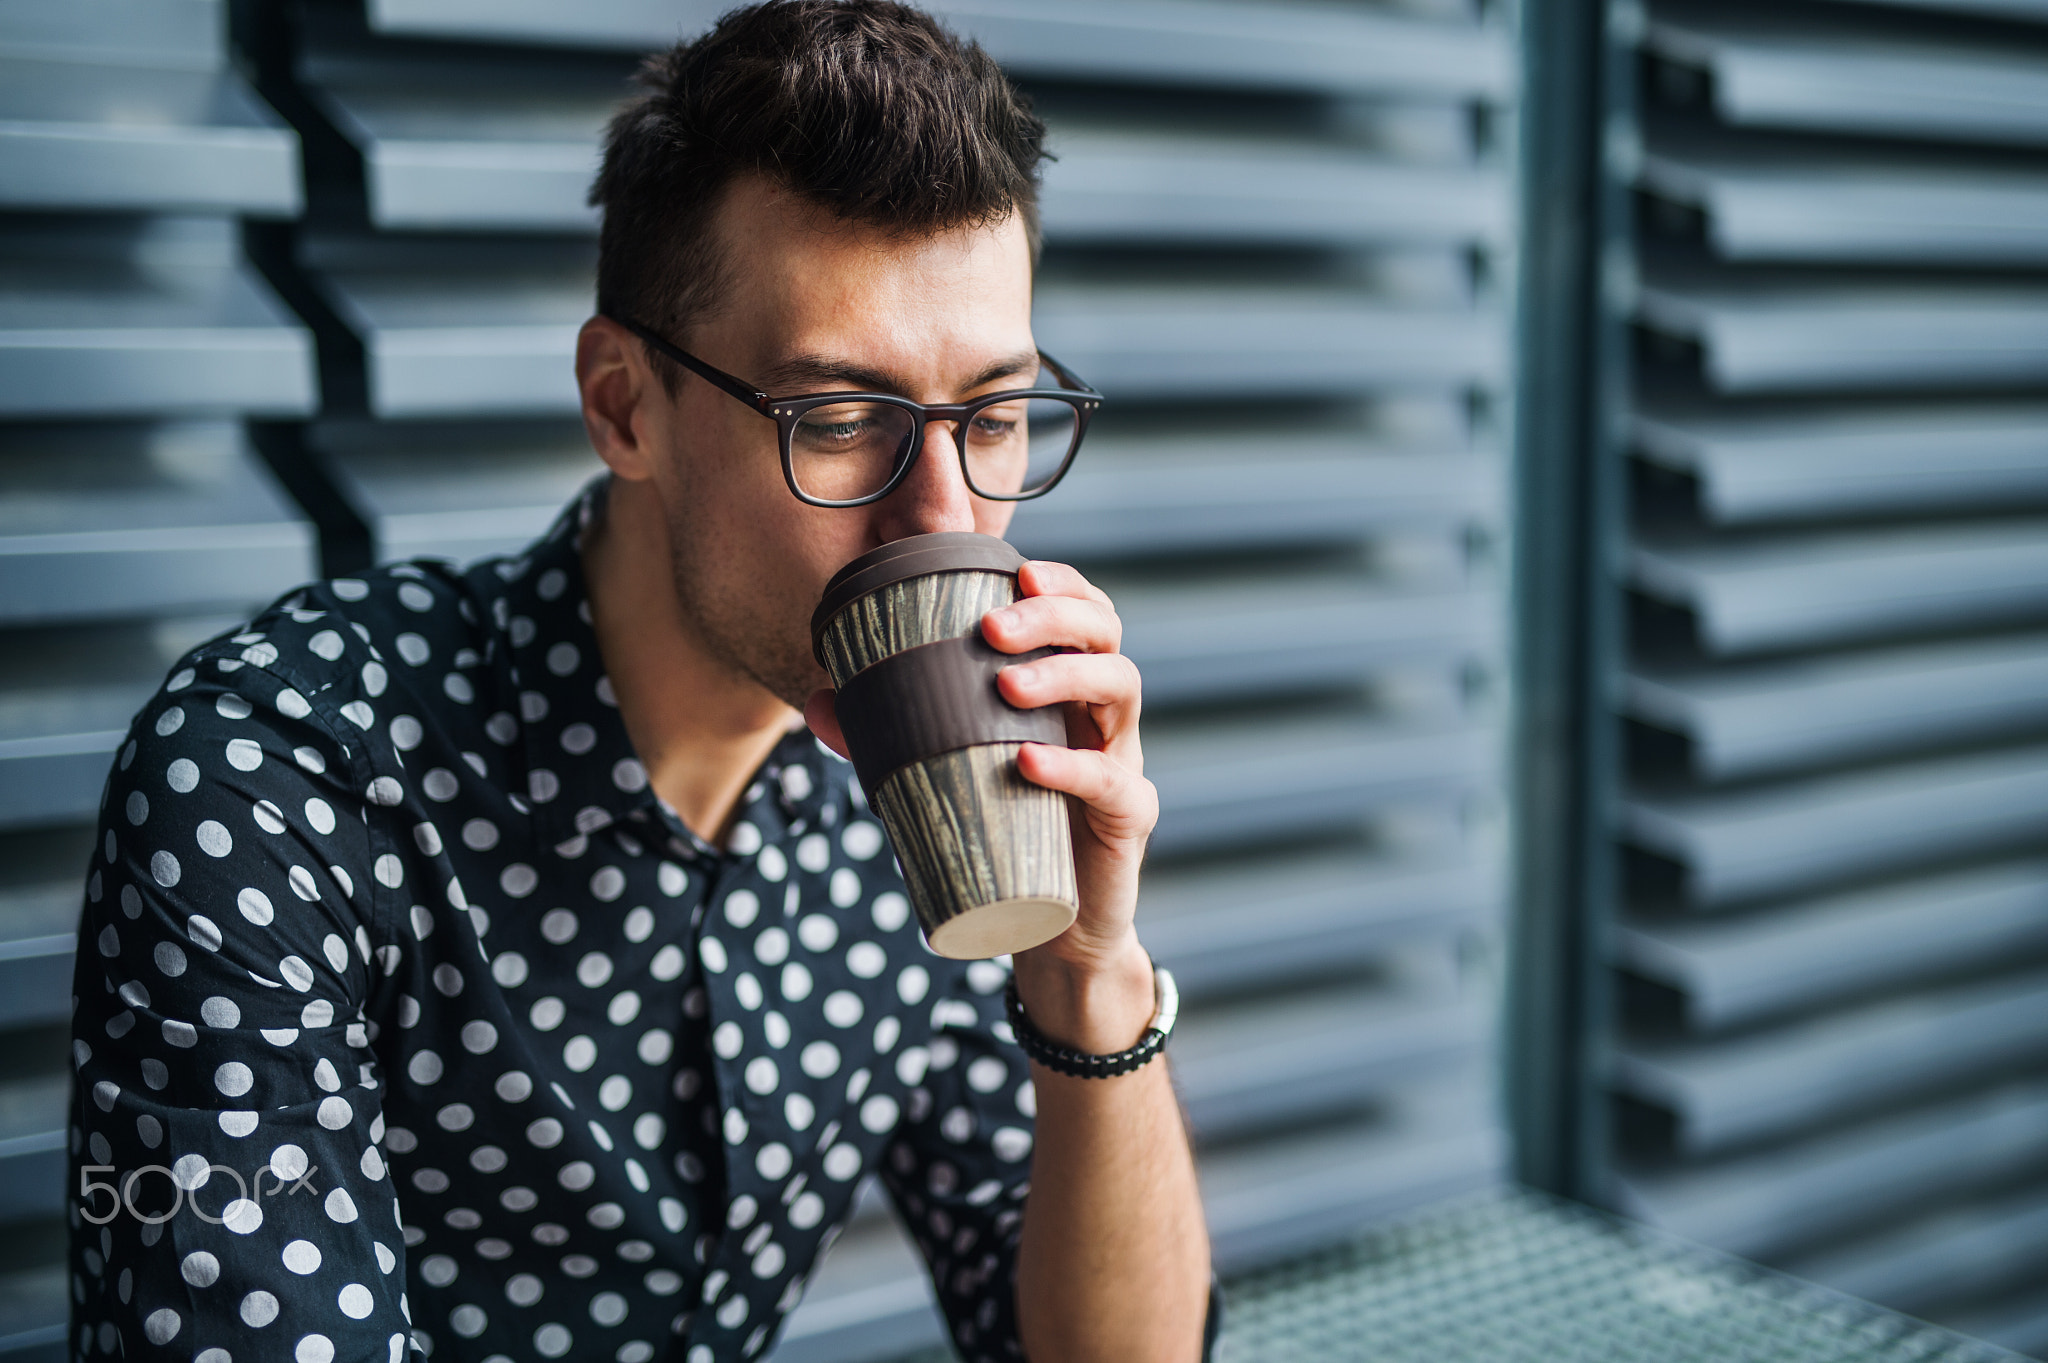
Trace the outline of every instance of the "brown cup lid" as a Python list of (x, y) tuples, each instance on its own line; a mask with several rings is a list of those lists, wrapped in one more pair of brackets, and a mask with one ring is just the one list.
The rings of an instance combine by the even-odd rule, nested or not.
[(840, 569), (827, 584), (811, 623), (815, 655), (821, 652), (820, 640), (831, 619), (853, 601), (886, 585), (933, 573), (967, 570), (990, 571), (1014, 575), (1027, 560), (1003, 539), (974, 532), (936, 532), (892, 541), (860, 555)]

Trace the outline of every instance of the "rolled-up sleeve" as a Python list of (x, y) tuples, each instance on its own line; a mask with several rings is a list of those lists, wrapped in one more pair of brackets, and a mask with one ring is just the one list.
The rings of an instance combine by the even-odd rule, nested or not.
[(84, 908), (74, 986), (71, 1167), (74, 1354), (220, 1363), (258, 1358), (310, 1363), (403, 1358), (407, 1344), (404, 1241), (382, 1142), (381, 1077), (363, 1004), (392, 961), (379, 955), (378, 871), (395, 864), (365, 817), (367, 763), (345, 720), (262, 667), (264, 651), (247, 637), (195, 653), (141, 712), (110, 773)]

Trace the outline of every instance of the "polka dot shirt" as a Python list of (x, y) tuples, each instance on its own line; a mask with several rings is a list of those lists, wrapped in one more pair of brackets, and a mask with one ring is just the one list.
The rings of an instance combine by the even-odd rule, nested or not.
[(1032, 1144), (1033, 1088), (1000, 1011), (1001, 965), (942, 960), (922, 947), (891, 858), (846, 766), (799, 731), (780, 743), (747, 790), (727, 847), (706, 846), (653, 794), (624, 730), (589, 622), (576, 536), (603, 504), (600, 480), (524, 555), (457, 570), (427, 561), (310, 586), (187, 656), (138, 716), (110, 774), (88, 885), (75, 981), (70, 1258), (76, 1355), (229, 1363), (401, 1360), (412, 1348), (449, 1360), (739, 1360), (766, 1354), (867, 1174), (878, 1176), (923, 1251), (964, 1359), (1018, 1359), (1012, 1279)]

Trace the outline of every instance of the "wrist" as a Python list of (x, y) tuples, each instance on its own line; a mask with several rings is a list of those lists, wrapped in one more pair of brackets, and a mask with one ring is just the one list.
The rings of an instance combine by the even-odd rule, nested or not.
[(1143, 1034), (1156, 1008), (1156, 989), (1151, 959), (1132, 933), (1115, 949), (1079, 962), (1051, 955), (1040, 948), (1017, 955), (1012, 962), (1020, 1001), (1039, 1032), (1058, 1045), (1093, 1054), (1109, 1054), (1130, 1048)]

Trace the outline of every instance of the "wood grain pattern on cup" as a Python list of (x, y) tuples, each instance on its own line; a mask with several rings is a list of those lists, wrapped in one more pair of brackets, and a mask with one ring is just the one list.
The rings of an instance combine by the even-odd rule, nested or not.
[[(858, 766), (869, 757), (862, 784), (896, 851), (913, 907), (934, 951), (969, 960), (1027, 949), (1063, 932), (1076, 917), (1078, 904), (1066, 797), (1026, 781), (1017, 770), (1018, 741), (979, 741), (924, 754), (884, 772), (873, 771), (874, 743), (864, 751), (856, 734), (848, 733)], [(829, 585), (813, 626), (817, 655), (839, 689), (881, 663), (897, 662), (866, 680), (884, 679), (892, 691), (879, 699), (888, 706), (937, 707), (944, 697), (897, 693), (900, 681), (994, 687), (992, 671), (962, 682), (960, 669), (905, 668), (903, 655), (949, 640), (978, 639), (983, 615), (1020, 597), (1014, 573), (1023, 560), (999, 540), (977, 535), (941, 533), (895, 542), (854, 561)], [(1025, 715), (997, 699), (994, 707)]]

